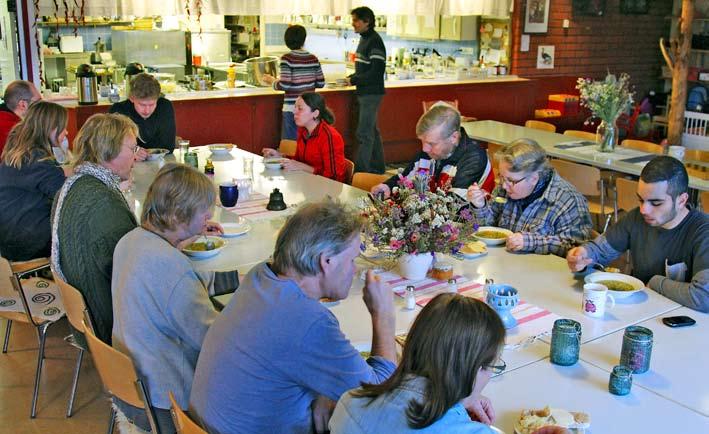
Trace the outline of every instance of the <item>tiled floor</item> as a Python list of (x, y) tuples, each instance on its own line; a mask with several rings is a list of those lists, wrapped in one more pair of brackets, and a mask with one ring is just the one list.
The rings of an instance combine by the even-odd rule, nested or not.
[[(94, 434), (106, 432), (110, 409), (110, 405), (107, 396), (102, 389), (102, 385), (89, 354), (85, 355), (75, 402), (73, 415), (70, 419), (65, 417), (66, 410), (76, 358), (77, 350), (66, 343), (63, 339), (69, 332), (67, 323), (64, 319), (50, 327), (46, 344), (45, 359), (37, 408), (37, 416), (34, 420), (29, 418), (36, 365), (38, 341), (34, 327), (25, 324), (13, 323), (8, 352), (0, 355), (0, 434)], [(0, 323), (0, 339), (4, 337), (6, 325), (4, 318)]]

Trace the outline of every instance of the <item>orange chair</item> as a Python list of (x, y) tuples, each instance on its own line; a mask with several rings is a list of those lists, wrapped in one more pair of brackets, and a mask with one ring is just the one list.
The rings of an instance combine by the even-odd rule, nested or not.
[(704, 213), (709, 213), (709, 191), (702, 191), (700, 194), (700, 200), (702, 208)]
[(208, 433), (204, 430), (187, 415), (180, 407), (177, 403), (172, 392), (168, 392), (169, 399), (171, 404), (170, 410), (173, 421), (176, 428), (177, 434), (206, 434)]
[(358, 172), (353, 174), (351, 186), (364, 190), (368, 192), (376, 185), (380, 184), (390, 178), (390, 176), (385, 174), (384, 175), (364, 172)]
[(702, 162), (706, 163), (709, 162), (709, 151), (705, 151), (696, 149), (688, 149), (685, 151), (684, 160), (693, 160)]
[(293, 157), (296, 154), (297, 144), (296, 140), (285, 139), (281, 139), (278, 150), (283, 156)]
[(621, 177), (615, 179), (616, 203), (616, 208), (615, 212), (617, 221), (617, 214), (619, 210), (629, 211), (638, 206), (637, 189), (638, 185), (638, 181)]
[(596, 134), (591, 132), (584, 131), (578, 130), (567, 130), (562, 134), (569, 136), (586, 140), (594, 142), (596, 141)]
[[(426, 101), (422, 101), (423, 112), (426, 113), (435, 103), (441, 102), (445, 103), (453, 107), (458, 111), (458, 100), (457, 99), (450, 101), (438, 100)], [(461, 115), (461, 122), (469, 122), (476, 121), (478, 118)]]
[(621, 146), (632, 149), (634, 149), (650, 153), (662, 155), (664, 152), (663, 147), (655, 143), (641, 140), (626, 139), (621, 142)]
[(536, 120), (527, 120), (525, 123), (525, 127), (530, 128), (547, 131), (550, 132), (556, 132), (556, 126), (550, 123)]
[(583, 195), (588, 199), (589, 212), (596, 214), (600, 214), (601, 220), (605, 219), (605, 216), (614, 212), (615, 207), (606, 205), (605, 182), (601, 175), (600, 169), (594, 167), (559, 159), (554, 159), (549, 162), (561, 177), (565, 179), (570, 183)]
[(355, 168), (354, 162), (348, 159), (345, 159), (345, 183), (351, 185), (354, 171), (354, 166)]

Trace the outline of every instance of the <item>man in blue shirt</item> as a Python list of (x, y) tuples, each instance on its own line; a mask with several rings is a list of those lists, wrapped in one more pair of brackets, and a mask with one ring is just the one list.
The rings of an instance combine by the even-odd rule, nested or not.
[(334, 315), (319, 302), (321, 298), (339, 300), (347, 297), (356, 270), (354, 259), (359, 255), (361, 219), (339, 203), (325, 202), (305, 206), (287, 222), (278, 235), (272, 261), (258, 264), (245, 277), (234, 297), (207, 332), (197, 364), (189, 406), (210, 433), (300, 433), (325, 432), (331, 408), (345, 391), (359, 386), (362, 382), (379, 383), (387, 379), (395, 369), (395, 318), (392, 293), (369, 271), (363, 291), (363, 299), (371, 315), (373, 334), (371, 356), (365, 361), (343, 334)]

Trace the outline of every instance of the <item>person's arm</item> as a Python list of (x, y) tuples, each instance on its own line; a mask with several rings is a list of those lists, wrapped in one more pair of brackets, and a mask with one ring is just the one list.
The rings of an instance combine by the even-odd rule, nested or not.
[(198, 352), (201, 348), (203, 339), (207, 331), (218, 315), (208, 297), (208, 290), (204, 283), (203, 279), (208, 278), (209, 285), (213, 284), (214, 273), (198, 275), (194, 272), (187, 272), (178, 282), (169, 295), (165, 306), (167, 319), (174, 329), (177, 335), (183, 340), (194, 350)]
[(487, 152), (477, 146), (477, 149), (473, 148), (470, 153), (462, 158), (456, 166), (457, 170), (456, 174), (451, 183), (451, 187), (456, 188), (468, 189), (472, 184), (480, 181), (485, 172), (488, 162)]
[[(507, 204), (502, 204), (495, 201), (486, 201), (485, 205), (481, 208), (477, 208), (471, 204), (470, 209), (477, 223), (481, 226), (492, 225), (496, 225), (500, 215)], [(492, 193), (492, 197), (500, 196), (502, 192), (502, 187), (498, 186)]]
[(680, 282), (664, 276), (657, 275), (652, 277), (647, 285), (649, 288), (682, 305), (701, 312), (709, 312), (709, 269), (704, 269), (694, 274), (692, 278), (691, 282)]
[(294, 86), (293, 70), (284, 55), (281, 59), (280, 66), (280, 75), (278, 79), (273, 82), (273, 86), (274, 90), (287, 91)]
[(383, 42), (379, 40), (379, 43), (372, 47), (369, 54), (370, 67), (366, 71), (354, 74), (349, 77), (349, 80), (352, 85), (356, 85), (366, 83), (375, 82), (379, 80), (383, 80), (383, 77), (386, 65), (386, 51)]
[(363, 291), (363, 299), (370, 313), (372, 319), (373, 335), (371, 350), (371, 354), (375, 356), (380, 356), (394, 363), (397, 362), (395, 338), (395, 322), (396, 324), (393, 302), (393, 294), (391, 290), (383, 284), (378, 276), (376, 276), (372, 270), (367, 270), (366, 279)]
[(341, 136), (331, 131), (324, 131), (328, 126), (323, 124), (323, 133), (322, 140), (320, 140), (320, 150), (322, 161), (322, 167), (315, 169), (314, 173), (340, 182), (345, 182), (345, 165), (344, 142)]
[[(429, 158), (425, 153), (419, 152), (413, 160), (408, 163), (408, 164), (401, 174), (401, 176), (407, 177), (414, 169), (417, 162), (424, 156), (427, 158)], [(389, 186), (390, 190), (397, 186), (399, 181), (399, 174), (397, 174), (384, 181), (385, 185)]]
[(315, 84), (315, 88), (322, 88), (326, 85), (324, 74), (322, 70), (321, 64), (318, 61), (315, 74), (316, 78)]
[(40, 170), (33, 174), (33, 178), (36, 183), (36, 187), (49, 201), (54, 200), (55, 195), (61, 188), (66, 178), (65, 173), (62, 167), (48, 162), (42, 162)]
[(175, 115), (174, 108), (169, 100), (162, 98), (164, 106), (163, 111), (160, 116), (160, 124), (158, 130), (157, 138), (155, 146), (173, 151), (175, 147), (176, 130)]

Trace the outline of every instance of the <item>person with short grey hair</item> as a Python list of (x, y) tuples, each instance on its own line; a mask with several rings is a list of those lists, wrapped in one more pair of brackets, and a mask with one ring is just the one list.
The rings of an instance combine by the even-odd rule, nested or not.
[(508, 229), (514, 233), (506, 239), (506, 248), (511, 251), (565, 256), (567, 251), (589, 239), (592, 231), (592, 223), (586, 199), (569, 183), (558, 175), (548, 164), (545, 151), (535, 141), (528, 139), (518, 139), (503, 147), (495, 156), (498, 161), (500, 184), (490, 195), (474, 183), (468, 190), (467, 196), (472, 205), (472, 211), (480, 225), (491, 225)]
[(9, 83), (5, 89), (3, 96), (3, 102), (0, 106), (0, 155), (5, 145), (8, 135), (12, 128), (24, 118), (30, 105), (34, 102), (43, 98), (32, 82), (21, 80), (16, 80)]
[(362, 298), (371, 315), (373, 336), (370, 356), (365, 360), (342, 333), (336, 318), (321, 302), (336, 302), (347, 297), (356, 271), (354, 260), (360, 252), (362, 222), (356, 214), (342, 204), (327, 201), (304, 206), (288, 220), (278, 235), (272, 261), (258, 264), (246, 275), (233, 299), (207, 332), (197, 366), (189, 406), (210, 433), (260, 433), (281, 432), (298, 433), (325, 432), (333, 405), (344, 392), (365, 382), (379, 383), (388, 378), (395, 369), (396, 355), (394, 336), (395, 318), (392, 293), (370, 270), (367, 274)]
[(370, 191), (374, 194), (382, 194), (386, 197), (390, 196), (391, 190), (400, 182), (400, 176), (409, 177), (424, 173), (432, 177), (431, 188), (440, 188), (446, 190), (450, 188), (459, 189), (460, 194), (465, 195), (465, 189), (477, 182), (489, 191), (494, 187), (494, 177), (490, 163), (485, 150), (481, 148), (478, 142), (468, 137), (461, 125), (460, 113), (451, 105), (439, 102), (431, 107), (428, 111), (421, 116), (416, 126), (416, 135), (422, 143), (422, 149), (403, 171), (400, 175), (394, 175), (383, 183), (375, 186)]

